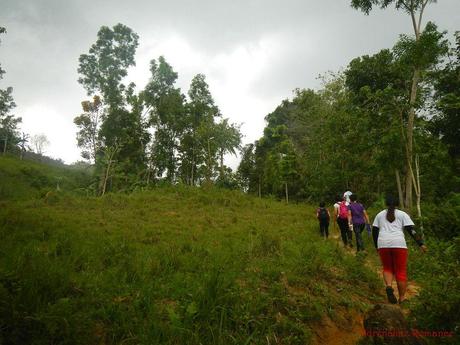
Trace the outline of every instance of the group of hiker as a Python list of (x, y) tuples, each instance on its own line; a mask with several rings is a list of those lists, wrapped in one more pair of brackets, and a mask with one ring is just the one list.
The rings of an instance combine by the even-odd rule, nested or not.
[[(364, 249), (364, 243), (361, 235), (365, 228), (366, 228), (370, 236), (371, 230), (369, 217), (363, 205), (357, 201), (357, 195), (347, 190), (342, 196), (338, 195), (334, 204), (334, 228), (338, 226), (342, 240), (345, 246), (353, 247), (353, 232), (355, 233), (357, 249), (358, 252)], [(319, 223), (321, 236), (325, 238), (329, 238), (329, 228), (331, 216), (329, 210), (325, 207), (325, 203), (321, 202), (317, 211), (317, 216)]]
[[(338, 196), (334, 205), (334, 227), (338, 226), (344, 247), (353, 247), (353, 233), (355, 233), (357, 254), (365, 249), (362, 234), (365, 228), (370, 236), (372, 235), (374, 244), (380, 257), (388, 301), (393, 304), (399, 303), (392, 287), (393, 278), (396, 280), (399, 296), (400, 305), (406, 300), (405, 296), (407, 288), (407, 262), (408, 252), (404, 234), (404, 230), (413, 238), (423, 252), (428, 249), (421, 238), (414, 229), (414, 223), (407, 213), (397, 208), (397, 200), (391, 196), (386, 197), (386, 208), (377, 214), (371, 227), (369, 217), (363, 205), (358, 202), (357, 195), (347, 190), (343, 195)], [(331, 216), (323, 201), (317, 210), (316, 215), (319, 222), (321, 236), (328, 239)]]

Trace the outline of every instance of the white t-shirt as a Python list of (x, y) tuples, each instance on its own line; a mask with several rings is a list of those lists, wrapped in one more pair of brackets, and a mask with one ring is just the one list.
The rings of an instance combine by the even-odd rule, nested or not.
[(338, 217), (339, 213), (339, 209), (340, 205), (338, 202), (333, 205), (335, 211), (335, 215)]
[(379, 233), (378, 240), (377, 244), (378, 248), (407, 248), (404, 233), (404, 226), (413, 226), (414, 224), (409, 215), (401, 210), (395, 209), (395, 220), (391, 223), (386, 219), (387, 211), (388, 210), (384, 210), (377, 214), (372, 225), (379, 228)]

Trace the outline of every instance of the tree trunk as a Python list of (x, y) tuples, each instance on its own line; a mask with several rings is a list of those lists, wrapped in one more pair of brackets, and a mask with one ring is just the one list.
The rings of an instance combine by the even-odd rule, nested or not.
[(195, 163), (193, 151), (192, 149), (192, 157), (191, 166), (191, 170), (190, 185), (193, 186), (194, 186), (194, 167)]
[(4, 142), (3, 155), (7, 154), (6, 153), (8, 140), (8, 136), (6, 136), (4, 140)]
[(421, 192), (420, 173), (419, 158), (417, 154), (415, 160), (416, 174), (416, 179), (414, 183), (416, 187), (416, 197), (417, 197), (416, 201), (417, 213), (420, 223), (420, 231), (423, 238), (423, 224), (421, 208)]
[(212, 174), (212, 165), (211, 154), (210, 145), (210, 141), (209, 139), (207, 140), (208, 144), (208, 151), (207, 166), (206, 181), (209, 186), (211, 184)]
[(150, 181), (151, 171), (150, 164), (149, 163), (147, 170), (147, 182), (146, 180), (147, 187), (150, 183)]
[(222, 182), (224, 178), (224, 168), (223, 164), (224, 154), (223, 150), (221, 150), (220, 155), (220, 178)]
[(289, 200), (288, 189), (288, 185), (286, 181), (285, 186), (285, 194), (286, 202), (288, 205)]
[(415, 103), (416, 101), (418, 84), (420, 79), (420, 70), (415, 69), (413, 74), (411, 90), (410, 97), (410, 105), (406, 133), (406, 172), (405, 195), (405, 205), (407, 209), (412, 208), (413, 204), (412, 192), (413, 188), (412, 178), (413, 170), (412, 172), (413, 149), (413, 134), (415, 119)]
[(106, 191), (106, 187), (109, 174), (110, 170), (111, 162), (111, 160), (109, 160), (106, 171), (104, 178), (102, 189), (101, 196), (103, 196), (104, 195)]
[(404, 209), (404, 202), (403, 193), (401, 185), (400, 175), (398, 170), (395, 170), (396, 179), (397, 185), (398, 194), (399, 202), (400, 207)]
[(259, 175), (258, 186), (258, 195), (260, 199), (261, 197), (261, 182), (260, 177)]

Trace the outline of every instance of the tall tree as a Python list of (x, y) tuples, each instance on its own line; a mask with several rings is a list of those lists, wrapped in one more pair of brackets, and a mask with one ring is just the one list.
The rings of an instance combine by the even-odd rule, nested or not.
[(219, 180), (224, 181), (225, 177), (224, 155), (228, 153), (236, 155), (236, 152), (240, 147), (242, 135), (240, 129), (240, 127), (234, 124), (229, 124), (228, 119), (223, 119), (221, 122), (216, 124), (214, 129), (215, 133), (215, 141), (217, 148), (217, 153), (219, 157)]
[(84, 113), (76, 117), (73, 121), (79, 130), (77, 134), (77, 145), (83, 149), (81, 156), (95, 163), (98, 152), (102, 145), (99, 133), (103, 112), (103, 106), (99, 96), (94, 96), (92, 101), (83, 101), (81, 105)]
[[(21, 118), (15, 117), (11, 112), (16, 106), (12, 96), (13, 91), (12, 87), (8, 87), (5, 89), (0, 89), (0, 143), (1, 153), (6, 153), (8, 149), (13, 147), (19, 142), (18, 125), (22, 121)], [(0, 80), (2, 79), (5, 72), (0, 66)], [(0, 27), (0, 34), (6, 33), (6, 29), (4, 27)]]
[(241, 160), (238, 166), (237, 173), (239, 181), (240, 186), (244, 192), (255, 194), (258, 192), (257, 167), (256, 165), (255, 144), (246, 144), (241, 150)]
[[(414, 155), (413, 149), (414, 143), (414, 127), (416, 119), (417, 98), (422, 75), (427, 66), (437, 61), (428, 61), (421, 58), (417, 58), (413, 66), (409, 98), (409, 107), (407, 117), (407, 123), (405, 131), (406, 161), (405, 192), (405, 206), (410, 209), (413, 204), (413, 177), (414, 173), (413, 169)], [(414, 41), (410, 43), (410, 38), (406, 37), (406, 49), (410, 50), (418, 56), (423, 55), (423, 47), (422, 32), (424, 31), (422, 27), (422, 20), (426, 6), (430, 3), (436, 2), (436, 0), (351, 0), (351, 6), (362, 11), (368, 15), (374, 6), (378, 6), (384, 9), (394, 3), (397, 10), (402, 10), (410, 16), (415, 37)], [(412, 47), (408, 47), (409, 43)]]
[(212, 153), (210, 149), (213, 135), (210, 129), (214, 123), (214, 119), (221, 116), (218, 108), (215, 104), (207, 83), (203, 74), (198, 74), (192, 80), (188, 94), (189, 99), (186, 118), (187, 122), (187, 126), (184, 130), (180, 143), (181, 171), (184, 180), (191, 185), (195, 185), (197, 180), (201, 176), (197, 176), (199, 172), (205, 171), (209, 180), (212, 169), (213, 160), (209, 159)]
[(152, 60), (150, 65), (151, 78), (142, 94), (145, 103), (150, 115), (149, 121), (155, 131), (153, 146), (153, 161), (158, 175), (161, 177), (166, 170), (166, 177), (169, 182), (174, 182), (177, 170), (177, 153), (180, 137), (185, 125), (184, 120), (185, 111), (184, 106), (185, 100), (179, 89), (174, 86), (177, 79), (177, 74), (167, 62), (164, 57), (160, 56), (158, 61)]
[(135, 65), (134, 55), (138, 44), (138, 35), (132, 31), (129, 27), (119, 23), (111, 29), (106, 26), (102, 26), (97, 35), (97, 40), (91, 47), (88, 54), (82, 54), (79, 58), (79, 63), (78, 72), (81, 76), (78, 80), (86, 90), (89, 96), (96, 94), (101, 94), (103, 98), (103, 102), (109, 106), (111, 110), (115, 109), (123, 104), (123, 93), (125, 86), (122, 82), (123, 78), (126, 77), (128, 68)]
[(33, 146), (35, 153), (36, 153), (41, 156), (44, 154), (46, 147), (48, 147), (50, 143), (46, 135), (42, 134), (36, 134), (38, 135), (34, 135), (31, 139), (31, 142)]
[(455, 41), (456, 45), (451, 49), (448, 60), (445, 66), (434, 73), (433, 77), (434, 83), (434, 98), (435, 106), (438, 112), (432, 121), (433, 125), (432, 130), (448, 146), (450, 155), (454, 160), (457, 172), (460, 172), (460, 80), (460, 31), (455, 32)]
[[(141, 97), (134, 92), (135, 86), (132, 82), (127, 87), (123, 83), (123, 79), (127, 74), (128, 67), (135, 65), (134, 57), (138, 42), (138, 35), (128, 27), (122, 24), (118, 24), (111, 28), (104, 26), (99, 30), (96, 42), (91, 47), (88, 54), (82, 54), (79, 59), (79, 66), (78, 71), (80, 75), (79, 81), (90, 95), (95, 94), (101, 95), (101, 104), (98, 104), (98, 110), (102, 112), (102, 120), (98, 136), (101, 142), (101, 163), (98, 159), (96, 152), (96, 172), (101, 176), (101, 180), (105, 180), (107, 164), (103, 162), (104, 152), (111, 152), (110, 161), (116, 161), (118, 174), (111, 179), (111, 186), (115, 188), (127, 188), (138, 180), (145, 169), (146, 157), (145, 153), (149, 138), (145, 122), (142, 116), (143, 104)], [(110, 151), (114, 146), (118, 149)]]

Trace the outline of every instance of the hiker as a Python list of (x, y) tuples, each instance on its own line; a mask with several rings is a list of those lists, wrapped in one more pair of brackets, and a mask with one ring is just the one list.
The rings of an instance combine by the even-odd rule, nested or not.
[(340, 230), (341, 236), (343, 242), (345, 247), (348, 246), (353, 247), (352, 240), (352, 233), (350, 230), (348, 223), (348, 205), (346, 201), (345, 202), (345, 197), (341, 198), (337, 198), (342, 200), (337, 203), (338, 207), (336, 211), (336, 220)]
[(334, 210), (334, 230), (336, 229), (338, 225), (337, 224), (337, 220), (339, 213), (339, 206), (342, 199), (340, 196), (336, 196), (334, 206), (333, 204)]
[(343, 195), (344, 200), (346, 201), (347, 205), (350, 203), (350, 197), (353, 193), (350, 191), (346, 191)]
[(366, 225), (370, 223), (368, 215), (364, 207), (361, 203), (357, 202), (357, 195), (353, 193), (350, 197), (350, 203), (348, 207), (349, 211), (348, 212), (348, 223), (350, 228), (353, 229), (356, 238), (357, 252), (364, 250), (364, 243), (361, 235)]
[(395, 304), (398, 302), (395, 296), (392, 286), (393, 279), (396, 279), (399, 295), (399, 303), (405, 302), (405, 295), (407, 287), (407, 262), (408, 252), (404, 234), (405, 229), (419, 246), (422, 252), (426, 252), (427, 248), (422, 239), (414, 229), (414, 223), (408, 214), (396, 208), (398, 204), (396, 199), (392, 196), (388, 196), (385, 201), (388, 208), (378, 213), (374, 220), (372, 230), (374, 244), (378, 251), (383, 267), (383, 278), (386, 285), (386, 291), (387, 297), (390, 303)]
[(325, 207), (325, 203), (321, 202), (318, 209), (316, 214), (319, 221), (320, 230), (321, 236), (322, 236), (326, 239), (327, 239), (329, 234), (328, 227), (329, 229), (330, 215), (329, 210)]

